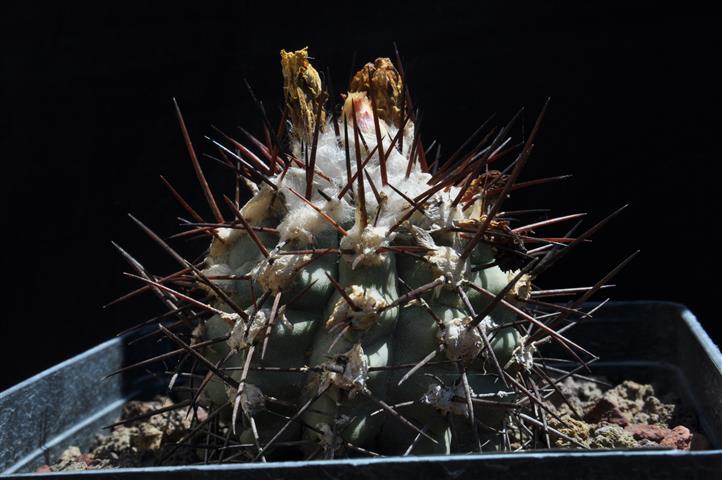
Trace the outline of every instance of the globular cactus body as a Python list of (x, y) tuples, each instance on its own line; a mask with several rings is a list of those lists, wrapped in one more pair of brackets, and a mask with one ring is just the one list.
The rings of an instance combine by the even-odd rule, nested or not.
[[(371, 82), (358, 81), (359, 87), (373, 89), (348, 93), (340, 121), (345, 136), (337, 136), (330, 119), (314, 132), (297, 124), (291, 150), (302, 159), (314, 148), (314, 173), (306, 166), (291, 166), (270, 178), (276, 189), (265, 184), (239, 212), (248, 225), (274, 227), (279, 235), (255, 234), (265, 253), (242, 226), (218, 231), (207, 259), (206, 275), (236, 275), (250, 280), (217, 282), (238, 305), (245, 309), (250, 320), (213, 318), (207, 321), (209, 338), (222, 335), (229, 327), (234, 331), (229, 342), (237, 352), (223, 363), (242, 367), (256, 338), (253, 365), (287, 368), (310, 366), (322, 367), (304, 374), (248, 371), (243, 383), (289, 403), (309, 406), (299, 418), (306, 425), (305, 436), (313, 438), (330, 431), (353, 445), (383, 444), (383, 451), (402, 453), (423, 427), (424, 434), (414, 451), (449, 452), (451, 437), (448, 415), (468, 416), (466, 403), (440, 397), (436, 389), (459, 389), (461, 371), (468, 371), (468, 385), (473, 393), (489, 394), (504, 390), (504, 379), (483, 373), (495, 370), (484, 340), (490, 344), (500, 366), (506, 365), (518, 343), (518, 333), (513, 328), (499, 328), (516, 317), (499, 305), (473, 327), (474, 315), (483, 311), (491, 300), (465, 284), (470, 282), (496, 296), (508, 283), (510, 275), (494, 264), (494, 248), (481, 242), (464, 256), (465, 240), (452, 230), (461, 225), (471, 228), (483, 221), (483, 194), (472, 201), (453, 203), (461, 188), (453, 185), (425, 196), (433, 177), (411, 159), (414, 143), (412, 121), (402, 126), (391, 114), (383, 115), (374, 103), (400, 109), (402, 100), (398, 72), (382, 58), (356, 75), (371, 75)], [(209, 387), (211, 401), (218, 405), (235, 400), (217, 376)], [(273, 417), (256, 422), (260, 438), (270, 438), (284, 423)], [(425, 397), (427, 402), (398, 410), (400, 421), (373, 412)], [(397, 385), (406, 369), (393, 369), (396, 365), (416, 364), (426, 358), (430, 365), (419, 369), (404, 383)], [(478, 411), (479, 421), (498, 424), (500, 410)], [(353, 178), (362, 163), (363, 174), (340, 196), (349, 181), (347, 164)], [(297, 108), (289, 92), (298, 80), (287, 79), (290, 108)], [(262, 305), (253, 305), (252, 288), (266, 300)], [(216, 361), (227, 355), (226, 348), (215, 347)], [(318, 99), (300, 92), (310, 105), (318, 105)], [(296, 435), (299, 428), (286, 428), (288, 439)], [(264, 340), (267, 348), (262, 360), (260, 351)], [(303, 80), (312, 74), (306, 64)], [(271, 332), (267, 339), (260, 340), (269, 327)], [(415, 207), (421, 195), (424, 207)], [(233, 374), (240, 381), (242, 369)], [(228, 307), (220, 299), (217, 308)], [(302, 145), (305, 139), (316, 143)]]
[[(509, 126), (482, 140), (476, 148), (432, 169), (428, 164), (403, 79), (389, 59), (378, 59), (355, 74), (340, 110), (325, 107), (328, 95), (304, 50), (282, 54), (288, 132), (287, 145), (267, 127), (267, 145), (251, 138), (262, 158), (228, 136), (230, 148), (215, 142), (253, 193), (243, 206), (225, 197), (234, 219), (225, 222), (211, 192), (205, 194), (219, 222), (200, 229), (212, 240), (202, 269), (183, 263), (210, 300), (208, 305), (193, 301), (214, 313), (195, 324), (189, 346), (176, 337), (172, 339), (210, 369), (195, 393), (245, 449), (245, 458), (257, 461), (293, 445), (312, 457), (320, 456), (466, 452), (510, 448), (507, 427), (519, 419), (523, 408), (530, 424), (516, 427), (520, 437), (548, 433), (540, 400), (541, 390), (554, 387), (548, 376), (538, 379), (534, 358), (537, 345), (552, 339), (579, 358), (587, 352), (553, 331), (550, 324), (581, 312), (577, 307), (603, 285), (583, 290), (584, 296), (563, 311), (536, 300), (537, 312), (531, 312), (533, 275), (547, 268), (565, 241), (576, 245), (599, 226), (575, 239), (542, 240), (527, 235), (535, 228), (581, 216), (571, 215), (513, 229), (499, 207), (513, 188), (539, 125), (538, 120), (507, 173), (489, 170), (489, 165), (512, 151), (508, 144)], [(167, 302), (178, 301), (175, 291), (143, 276)], [(530, 253), (523, 244), (530, 239), (543, 245)], [(188, 147), (191, 142), (180, 119)]]

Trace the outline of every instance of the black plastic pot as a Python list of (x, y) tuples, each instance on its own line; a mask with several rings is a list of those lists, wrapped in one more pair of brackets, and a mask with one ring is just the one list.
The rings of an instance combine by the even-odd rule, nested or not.
[(78, 475), (83, 477), (176, 479), (189, 478), (234, 478), (257, 479), (308, 478), (405, 478), (507, 479), (648, 478), (663, 479), (722, 478), (722, 356), (690, 311), (681, 305), (661, 302), (616, 302), (606, 306), (591, 320), (580, 323), (569, 336), (602, 358), (593, 365), (596, 372), (614, 378), (656, 383), (663, 390), (675, 391), (697, 414), (699, 427), (709, 440), (712, 449), (701, 451), (650, 450), (564, 451), (420, 457), (395, 457), (324, 461), (143, 468), (33, 474), (36, 468), (52, 460), (71, 444), (87, 448), (101, 427), (114, 421), (126, 400), (158, 392), (160, 384), (153, 375), (137, 372), (100, 381), (103, 376), (136, 359), (156, 353), (136, 345), (128, 347), (121, 338), (111, 340), (29, 379), (0, 394), (0, 472), (11, 477), (47, 478)]

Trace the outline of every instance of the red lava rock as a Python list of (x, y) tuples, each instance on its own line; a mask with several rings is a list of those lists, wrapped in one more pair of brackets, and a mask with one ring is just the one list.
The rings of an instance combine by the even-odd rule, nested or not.
[(658, 443), (673, 432), (668, 428), (659, 425), (637, 424), (630, 424), (623, 428), (628, 432), (631, 433), (636, 440), (646, 439)]
[(689, 429), (683, 426), (676, 426), (671, 431), (660, 443), (660, 445), (670, 447), (680, 450), (689, 450), (692, 442), (692, 434)]
[(628, 425), (629, 421), (619, 409), (615, 403), (605, 398), (601, 398), (584, 417), (584, 420), (588, 423), (597, 423), (604, 422), (618, 425), (622, 427)]
[(45, 465), (38, 467), (35, 472), (36, 473), (47, 473), (51, 472), (50, 466), (48, 465)]

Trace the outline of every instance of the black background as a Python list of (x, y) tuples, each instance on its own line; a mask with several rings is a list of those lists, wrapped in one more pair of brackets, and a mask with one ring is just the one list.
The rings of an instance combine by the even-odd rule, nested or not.
[[(424, 111), (423, 138), (439, 140), (448, 154), (492, 112), (501, 123), (524, 105), (527, 130), (547, 96), (553, 99), (523, 179), (573, 173), (573, 179), (513, 195), (508, 208), (552, 207), (555, 214), (589, 212), (587, 226), (626, 202), (632, 205), (589, 244), (539, 280), (544, 287), (590, 285), (629, 253), (641, 248), (641, 254), (614, 281), (613, 299), (655, 299), (687, 303), (718, 343), (722, 337), (716, 306), (720, 286), (717, 244), (720, 207), (717, 170), (721, 137), (720, 19), (685, 2), (674, 8), (642, 3), (622, 7), (612, 3), (502, 2), (482, 3), (350, 2), (313, 5), (297, 3), (200, 2), (196, 5), (58, 2), (2, 8), (2, 138), (3, 300), (1, 389), (108, 338), (127, 327), (162, 311), (152, 296), (103, 311), (102, 305), (135, 286), (120, 274), (126, 267), (109, 242), (117, 241), (158, 274), (176, 267), (125, 215), (131, 211), (165, 237), (176, 232), (177, 216), (184, 214), (158, 179), (164, 173), (203, 215), (209, 216), (173, 115), (171, 97), (177, 96), (198, 151), (212, 151), (203, 138), (212, 123), (235, 135), (239, 124), (260, 135), (260, 121), (242, 81), (247, 78), (275, 118), (282, 98), (278, 50), (308, 46), (319, 70), (328, 67), (338, 90), (346, 83), (356, 51), (354, 69), (378, 56), (392, 56), (395, 40), (404, 58), (413, 98)], [(223, 169), (206, 162), (207, 177), (216, 190), (230, 192), (231, 180)], [(205, 246), (201, 243), (175, 242), (180, 250), (195, 257)]]

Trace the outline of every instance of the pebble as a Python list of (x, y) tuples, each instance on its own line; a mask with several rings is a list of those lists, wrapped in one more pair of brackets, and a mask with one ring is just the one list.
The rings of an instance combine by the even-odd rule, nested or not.
[(692, 439), (692, 434), (689, 429), (683, 426), (675, 426), (665, 438), (661, 440), (660, 445), (675, 448), (679, 450), (690, 450)]
[(599, 423), (604, 422), (624, 427), (630, 422), (620, 410), (615, 403), (610, 400), (602, 397), (583, 418), (589, 423)]
[(646, 439), (658, 443), (673, 432), (668, 428), (659, 425), (637, 424), (629, 424), (624, 429), (633, 435), (635, 439), (639, 440)]

